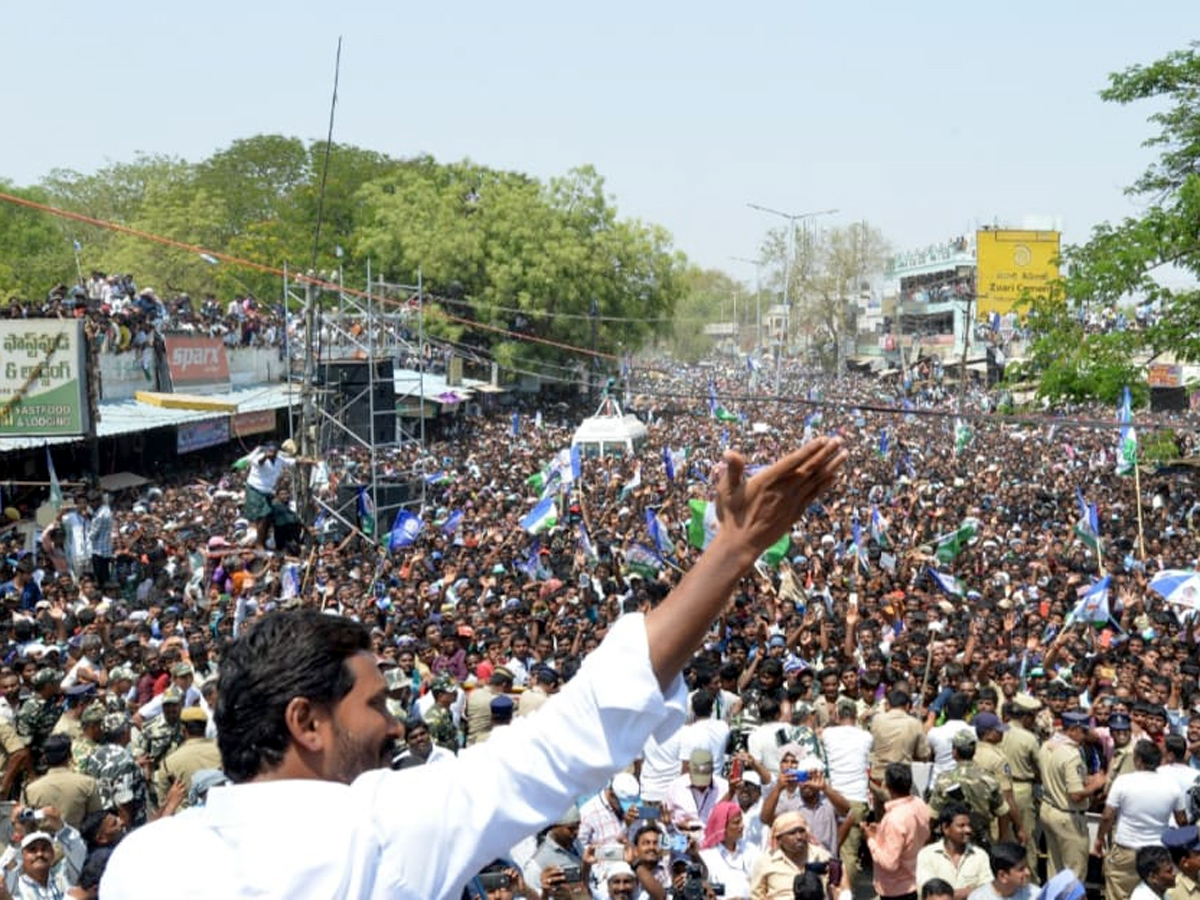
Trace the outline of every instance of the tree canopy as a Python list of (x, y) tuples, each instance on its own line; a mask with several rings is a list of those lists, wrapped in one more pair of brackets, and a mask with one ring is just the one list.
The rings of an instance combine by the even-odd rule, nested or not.
[[(1095, 228), (1088, 243), (1063, 249), (1063, 281), (1045, 298), (1029, 302), (1030, 324), (1036, 335), (1029, 358), (1040, 379), (1040, 392), (1048, 397), (1097, 398), (1114, 403), (1124, 385), (1145, 381), (1138, 374), (1144, 363), (1167, 353), (1185, 362), (1200, 362), (1200, 293), (1195, 280), (1200, 274), (1200, 44), (1194, 42), (1188, 49), (1176, 51), (1149, 65), (1136, 65), (1109, 77), (1109, 86), (1100, 92), (1104, 100), (1121, 104), (1154, 100), (1160, 108), (1148, 118), (1159, 129), (1143, 143), (1161, 154), (1127, 190), (1148, 203), (1144, 212), (1116, 224), (1104, 223)], [(1144, 328), (1098, 330), (1084, 326), (1088, 311), (1137, 307), (1153, 310)]]
[[(169, 156), (141, 155), (90, 174), (59, 170), (25, 192), (31, 199), (271, 268), (325, 272), (342, 268), (346, 285), (365, 289), (368, 259), (375, 278), (411, 285), (419, 268), (431, 301), (430, 332), (490, 356), (512, 368), (551, 373), (580, 360), (572, 346), (615, 357), (671, 332), (670, 320), (685, 289), (686, 262), (662, 227), (620, 217), (600, 174), (585, 166), (546, 181), (469, 162), (442, 163), (425, 156), (402, 160), (354, 146), (332, 145), (325, 172), (326, 145), (280, 135), (259, 135), (237, 140), (195, 164)], [(194, 252), (104, 227), (77, 224), (19, 207), (0, 205), (0, 289), (38, 299), (55, 283), (78, 281), (72, 241), (80, 241), (82, 268), (135, 273), (139, 283), (167, 292), (228, 295), (250, 292), (267, 301), (282, 296), (279, 276), (231, 263), (214, 264)], [(319, 206), (322, 220), (319, 243), (314, 240)]]

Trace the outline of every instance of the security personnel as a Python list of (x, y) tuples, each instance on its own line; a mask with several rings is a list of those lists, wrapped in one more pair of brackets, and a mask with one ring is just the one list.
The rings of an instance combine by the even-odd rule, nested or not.
[(1035, 785), (1040, 780), (1039, 755), (1040, 741), (1034, 732), (1036, 715), (1042, 708), (1040, 702), (1028, 693), (1019, 692), (1006, 707), (1010, 727), (1004, 734), (999, 746), (1006, 759), (1012, 783), (1012, 795), (1021, 820), (1022, 829), (1028, 839), (1026, 843), (1028, 868), (1033, 872), (1037, 871), (1037, 848), (1035, 839), (1038, 813)]
[[(994, 777), (982, 769), (974, 760), (977, 742), (973, 731), (963, 730), (954, 734), (951, 743), (955, 768), (937, 775), (931, 789), (929, 807), (935, 819), (950, 801), (962, 802), (970, 812), (972, 832), (978, 843), (985, 848), (989, 846), (992, 825), (999, 817), (1010, 817), (1016, 819), (1002, 794), (999, 783)], [(1019, 818), (1014, 823), (1014, 827), (1019, 827)]]
[(1043, 799), (1041, 821), (1047, 844), (1047, 878), (1051, 877), (1067, 867), (1077, 874), (1087, 870), (1089, 850), (1089, 835), (1085, 816), (1090, 797), (1105, 786), (1105, 775), (1102, 771), (1087, 776), (1081, 745), (1087, 737), (1090, 723), (1088, 714), (1080, 710), (1067, 710), (1062, 715), (1062, 730), (1039, 749), (1039, 762), (1043, 783)]
[(107, 713), (102, 724), (103, 742), (92, 752), (81, 771), (96, 778), (104, 807), (116, 810), (129, 829), (146, 823), (149, 788), (142, 769), (135, 760), (130, 750), (130, 719), (125, 713)]
[(456, 695), (457, 687), (452, 677), (444, 674), (438, 676), (432, 681), (430, 689), (434, 697), (434, 703), (424, 715), (424, 719), (434, 743), (453, 753), (457, 753), (459, 746), (459, 734), (449, 707)]
[(1186, 826), (1166, 829), (1161, 836), (1162, 843), (1169, 851), (1178, 873), (1175, 886), (1165, 893), (1165, 900), (1200, 900), (1200, 831), (1195, 824)]
[(1106, 793), (1111, 789), (1112, 783), (1117, 776), (1134, 771), (1132, 731), (1132, 724), (1129, 716), (1124, 713), (1114, 713), (1109, 718), (1108, 729), (1113, 740), (1114, 750), (1109, 765), (1105, 789)]
[(83, 766), (92, 753), (96, 750), (103, 735), (103, 730), (102, 726), (105, 715), (105, 708), (102, 702), (95, 701), (84, 709), (80, 718), (81, 733), (78, 737), (72, 739), (72, 769), (76, 772), (84, 772)]
[(60, 716), (61, 711), (57, 701), (59, 696), (62, 673), (52, 668), (41, 668), (32, 677), (32, 685), (36, 694), (22, 703), (16, 715), (16, 727), (19, 735), (27, 741), (39, 771), (43, 771), (40, 751), (45, 741), (53, 730)]
[(71, 771), (71, 739), (62, 733), (48, 737), (43, 747), (43, 754), (47, 768), (46, 774), (28, 784), (24, 791), (24, 806), (38, 808), (53, 806), (59, 810), (64, 821), (77, 829), (87, 815), (101, 809), (102, 801), (95, 778)]
[(222, 769), (221, 755), (215, 740), (205, 737), (208, 720), (207, 715), (201, 707), (189, 707), (181, 712), (181, 721), (186, 734), (185, 742), (166, 756), (155, 777), (155, 788), (159, 803), (164, 805), (171, 786), (180, 781), (190, 790), (192, 778), (197, 771), (208, 769)]
[(981, 712), (976, 715), (972, 721), (977, 739), (975, 751), (975, 764), (996, 780), (1010, 813), (1009, 818), (993, 821), (990, 840), (994, 842), (1001, 839), (1001, 831), (1008, 831), (1001, 824), (1008, 820), (1015, 840), (1024, 845), (1029, 834), (1025, 830), (1012, 790), (1013, 785), (1009, 764), (999, 745), (1007, 728), (993, 712)]

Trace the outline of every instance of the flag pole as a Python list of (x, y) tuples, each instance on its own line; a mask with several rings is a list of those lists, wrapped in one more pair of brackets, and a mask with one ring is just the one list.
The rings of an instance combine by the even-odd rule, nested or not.
[(1134, 473), (1137, 516), (1139, 557), (1143, 563), (1145, 560), (1145, 553), (1143, 519), (1142, 500), (1140, 486), (1140, 478), (1138, 462), (1135, 455), (1133, 467)]

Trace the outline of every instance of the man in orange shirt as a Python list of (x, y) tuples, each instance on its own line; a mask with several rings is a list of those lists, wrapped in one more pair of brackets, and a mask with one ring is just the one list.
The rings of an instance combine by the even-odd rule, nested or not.
[(879, 823), (863, 823), (862, 826), (874, 864), (874, 887), (881, 900), (917, 900), (916, 868), (919, 851), (928, 841), (930, 834), (930, 810), (922, 800), (912, 794), (912, 774), (910, 765), (903, 763), (889, 763), (885, 771), (885, 787), (890, 798), (884, 805), (884, 815)]

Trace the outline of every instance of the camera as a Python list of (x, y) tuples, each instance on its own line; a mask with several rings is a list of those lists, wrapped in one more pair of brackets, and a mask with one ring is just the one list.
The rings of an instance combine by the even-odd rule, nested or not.
[(37, 809), (25, 808), (18, 814), (18, 821), (28, 823), (41, 821), (45, 819), (45, 813)]
[(809, 772), (806, 770), (790, 769), (783, 769), (780, 774), (786, 778), (797, 783), (806, 783), (809, 779)]
[(487, 892), (510, 887), (511, 883), (510, 875), (506, 872), (489, 872), (478, 875), (478, 880), (480, 888)]
[(564, 881), (571, 883), (579, 883), (582, 879), (582, 874), (581, 867), (577, 865), (562, 866), (560, 870)]
[(686, 869), (685, 878), (680, 888), (673, 890), (670, 895), (673, 900), (705, 900), (706, 894), (703, 870), (695, 864), (689, 864)]

